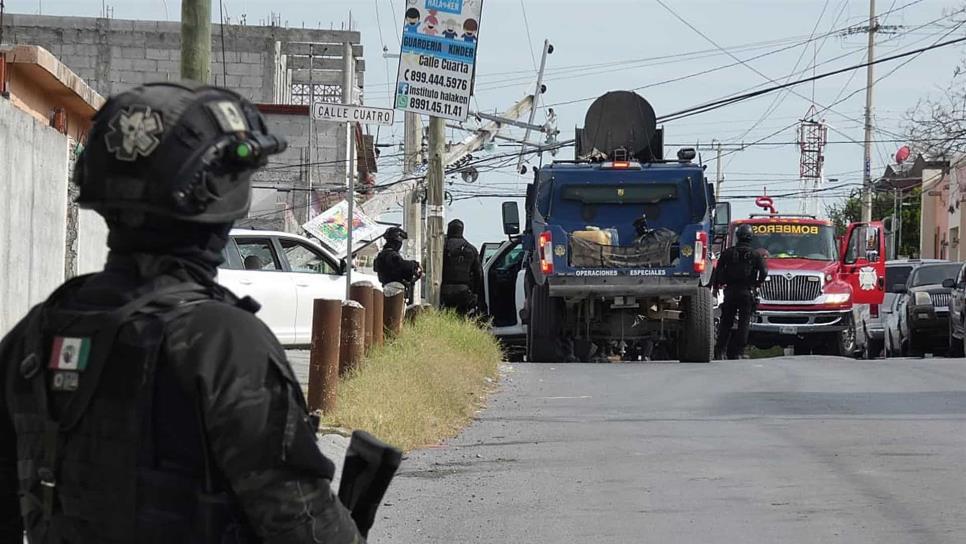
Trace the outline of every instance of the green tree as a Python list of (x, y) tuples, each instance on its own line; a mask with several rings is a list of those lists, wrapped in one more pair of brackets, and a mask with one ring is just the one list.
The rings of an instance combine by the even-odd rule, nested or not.
[[(899, 255), (906, 256), (919, 255), (920, 235), (919, 231), (921, 204), (921, 190), (917, 188), (907, 193), (903, 198), (902, 227)], [(835, 229), (836, 236), (843, 236), (849, 223), (861, 221), (861, 198), (857, 193), (852, 196), (827, 206), (827, 214), (832, 222)], [(877, 192), (873, 200), (873, 218), (878, 221), (892, 216), (895, 211), (896, 201), (893, 193)], [(898, 234), (898, 222), (893, 227), (894, 231), (888, 234)]]

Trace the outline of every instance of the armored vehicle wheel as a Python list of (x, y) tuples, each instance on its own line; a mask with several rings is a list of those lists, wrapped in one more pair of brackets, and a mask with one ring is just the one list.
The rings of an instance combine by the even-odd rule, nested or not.
[(561, 331), (559, 325), (562, 310), (549, 295), (549, 288), (546, 283), (542, 285), (533, 285), (530, 296), (531, 311), (529, 318), (527, 340), (527, 362), (562, 362), (563, 358), (559, 348), (561, 344)]
[(712, 360), (714, 348), (714, 333), (715, 329), (713, 317), (713, 300), (709, 289), (702, 288), (694, 295), (684, 299), (685, 321), (678, 341), (679, 358), (681, 362), (687, 362), (706, 363)]

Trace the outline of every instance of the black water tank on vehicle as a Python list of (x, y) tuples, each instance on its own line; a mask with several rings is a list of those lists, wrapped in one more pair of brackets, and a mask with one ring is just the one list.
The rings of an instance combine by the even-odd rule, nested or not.
[(663, 131), (657, 128), (656, 117), (653, 107), (641, 95), (628, 91), (611, 91), (596, 99), (587, 111), (584, 127), (578, 131), (577, 154), (579, 159), (613, 160), (618, 159), (635, 159), (644, 162), (663, 159)]

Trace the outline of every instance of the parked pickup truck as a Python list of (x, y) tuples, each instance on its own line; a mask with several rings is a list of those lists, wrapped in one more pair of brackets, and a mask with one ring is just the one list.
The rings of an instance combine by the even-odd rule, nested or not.
[[(302, 346), (311, 344), (313, 302), (315, 298), (346, 299), (344, 263), (316, 243), (301, 236), (280, 232), (233, 229), (230, 234), (230, 242), (224, 251), (225, 263), (219, 268), (217, 281), (240, 296), (250, 296), (262, 305), (257, 314), (269, 327), (284, 346)], [(353, 281), (370, 281), (380, 290), (381, 286), (376, 277), (353, 271)]]

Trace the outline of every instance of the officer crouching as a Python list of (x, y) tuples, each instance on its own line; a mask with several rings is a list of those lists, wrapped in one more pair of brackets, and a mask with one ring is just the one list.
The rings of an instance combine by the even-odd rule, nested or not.
[(21, 542), (23, 530), (31, 543), (290, 543), (300, 542), (358, 543), (363, 541), (350, 515), (331, 491), (334, 464), (320, 453), (302, 392), (283, 349), (268, 328), (254, 314), (260, 306), (248, 297), (240, 299), (214, 281), (233, 222), (248, 215), (251, 174), (273, 154), (283, 151), (286, 142), (270, 134), (256, 107), (233, 92), (213, 87), (161, 82), (143, 86), (110, 98), (95, 116), (87, 145), (76, 166), (74, 181), (79, 187), (78, 205), (102, 214), (109, 228), (109, 256), (103, 272), (70, 280), (28, 314), (0, 343), (0, 542)]
[(405, 288), (406, 298), (409, 304), (413, 303), (415, 283), (424, 275), (418, 261), (405, 259), (400, 252), (404, 240), (408, 239), (408, 234), (402, 229), (398, 227), (389, 227), (384, 234), (385, 245), (374, 261), (374, 269), (380, 282), (384, 287), (391, 283), (399, 283)]
[[(722, 353), (726, 354), (728, 359), (739, 359), (744, 352), (748, 341), (750, 322), (757, 306), (756, 290), (763, 284), (767, 277), (767, 268), (764, 258), (751, 247), (754, 235), (751, 225), (741, 224), (735, 231), (736, 245), (724, 250), (719, 257), (712, 279), (713, 296), (717, 298), (719, 288), (724, 288), (724, 300), (721, 306), (721, 313), (715, 351), (715, 359), (721, 359)], [(731, 336), (736, 317), (738, 325), (736, 336)]]

